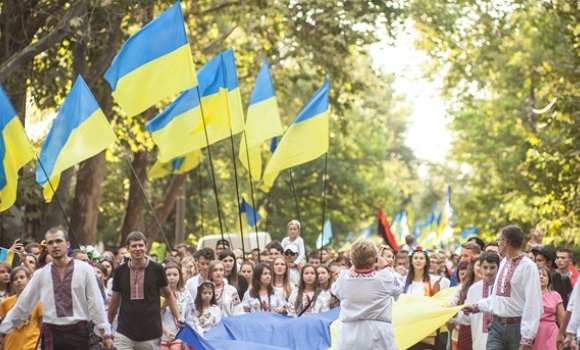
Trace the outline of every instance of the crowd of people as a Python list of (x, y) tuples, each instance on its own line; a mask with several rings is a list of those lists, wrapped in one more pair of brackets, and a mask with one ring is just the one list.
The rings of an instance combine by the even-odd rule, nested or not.
[(418, 349), (548, 349), (577, 348), (576, 338), (580, 333), (580, 292), (573, 288), (577, 278), (570, 251), (543, 246), (536, 232), (523, 250), (524, 233), (518, 226), (507, 226), (501, 231), (498, 240), (484, 244), (479, 238), (463, 243), (458, 255), (414, 246), (413, 237), (407, 237), (406, 245), (398, 252), (386, 245), (378, 247), (369, 239), (359, 239), (352, 244), (350, 251), (335, 253), (326, 248), (308, 252), (300, 235), (300, 222), (293, 220), (286, 225), (288, 236), (283, 240), (270, 242), (264, 251), (256, 249), (246, 256), (232, 248), (227, 240), (219, 240), (214, 249), (206, 247), (199, 250), (181, 244), (165, 259), (147, 255), (148, 242), (142, 232), (132, 232), (118, 251), (97, 253), (93, 248), (71, 249), (67, 232), (61, 228), (52, 228), (46, 233), (44, 242), (24, 245), (18, 241), (10, 248), (19, 258), (13, 265), (0, 261), (0, 349), (82, 349), (100, 348), (181, 350), (190, 348), (175, 336), (186, 324), (202, 334), (216, 327), (223, 318), (258, 312), (273, 312), (294, 317), (323, 312), (341, 306), (336, 349), (396, 349), (392, 317), (393, 304), (403, 293), (431, 298), (444, 289), (458, 287), (452, 294), (451, 304), (463, 307), (446, 325), (447, 332), (438, 331), (411, 348)]

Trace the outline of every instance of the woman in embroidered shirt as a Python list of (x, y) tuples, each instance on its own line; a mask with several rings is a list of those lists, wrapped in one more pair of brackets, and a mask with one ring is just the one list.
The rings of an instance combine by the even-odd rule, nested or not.
[[(184, 321), (197, 330), (194, 311), (194, 303), (188, 290), (184, 288), (182, 275), (181, 264), (174, 262), (170, 262), (165, 265), (165, 271), (169, 286), (176, 300), (179, 313)], [(179, 329), (177, 326), (177, 321), (171, 312), (168, 306), (164, 300), (161, 310), (162, 330), (163, 332), (161, 346), (161, 350), (181, 350), (183, 346), (182, 342), (176, 339), (176, 335)]]
[[(6, 335), (4, 349), (13, 349), (36, 350), (37, 340), (40, 335), (40, 331), (42, 324), (42, 303), (38, 303), (26, 321), (14, 328), (11, 332)], [(0, 306), (0, 317), (5, 318), (7, 314), (14, 306), (18, 298), (30, 280), (31, 276), (31, 272), (27, 269), (23, 267), (15, 267), (10, 274), (10, 280), (15, 291), (16, 295), (9, 297), (2, 302)]]
[(208, 276), (215, 285), (215, 289), (216, 301), (222, 312), (222, 317), (228, 317), (243, 314), (244, 312), (239, 295), (235, 287), (224, 283), (225, 269), (224, 264), (218, 260), (213, 260), (208, 267)]
[(410, 261), (410, 267), (406, 279), (404, 293), (423, 296), (432, 296), (439, 292), (440, 288), (440, 285), (438, 281), (439, 277), (430, 275), (430, 261), (428, 252), (423, 250), (423, 248), (418, 246), (411, 254), (409, 257)]
[(533, 347), (534, 350), (557, 350), (556, 340), (558, 333), (558, 325), (563, 325), (565, 312), (562, 298), (558, 292), (552, 290), (551, 286), (552, 280), (552, 275), (549, 269), (545, 266), (538, 267), (540, 283), (542, 290), (542, 297), (544, 312), (540, 319), (540, 323)]
[(221, 321), (222, 315), (221, 309), (219, 307), (215, 298), (215, 285), (211, 282), (203, 282), (198, 288), (198, 292), (195, 301), (195, 306), (197, 318), (200, 328), (202, 334), (212, 329)]
[(271, 284), (272, 278), (272, 271), (270, 266), (263, 264), (258, 264), (254, 271), (252, 281), (252, 288), (244, 294), (243, 303), (244, 312), (269, 312), (273, 311), (279, 313), (285, 313), (286, 309), (285, 306), (286, 302), (283, 297), (281, 292), (274, 289)]
[[(354, 267), (348, 270), (342, 271), (332, 287), (333, 294), (341, 301), (341, 308), (339, 318), (342, 322), (337, 333), (336, 350), (357, 349), (370, 349), (393, 350), (397, 349), (392, 321), (392, 299), (397, 300), (401, 292), (398, 282), (390, 270), (384, 268), (385, 262), (383, 258), (378, 257), (375, 243), (368, 239), (358, 239), (351, 246), (351, 256)], [(375, 271), (375, 264), (378, 258), (379, 271)]]
[(271, 263), (271, 267), (274, 275), (272, 284), (274, 289), (282, 293), (284, 300), (287, 301), (290, 295), (295, 288), (294, 284), (291, 283), (289, 274), (289, 270), (288, 265), (286, 261), (283, 257), (279, 257), (274, 259)]
[[(455, 306), (464, 304), (471, 286), (481, 280), (483, 277), (481, 270), (481, 263), (479, 259), (479, 255), (472, 257), (469, 263), (467, 263), (466, 273), (464, 275), (458, 274), (458, 281), (460, 284), (457, 290), (452, 297), (452, 305)], [(452, 333), (452, 349), (473, 349), (473, 342), (471, 334), (471, 327), (469, 322), (461, 317), (462, 315), (459, 314), (451, 320), (454, 330)]]
[(288, 316), (298, 317), (304, 314), (319, 313), (327, 311), (330, 309), (330, 294), (326, 291), (322, 291), (319, 287), (318, 275), (315, 268), (311, 265), (306, 265), (302, 268), (301, 275), (298, 289), (294, 290), (290, 296), (287, 305)]

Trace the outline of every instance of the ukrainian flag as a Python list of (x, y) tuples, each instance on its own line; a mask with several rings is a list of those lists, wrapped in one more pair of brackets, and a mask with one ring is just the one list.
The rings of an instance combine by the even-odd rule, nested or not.
[(47, 136), (40, 153), (39, 160), (39, 165), (36, 170), (36, 180), (44, 189), (44, 196), (47, 202), (51, 201), (54, 191), (58, 186), (61, 172), (97, 154), (105, 149), (112, 143), (116, 141), (116, 137), (108, 121), (88, 87), (80, 75), (79, 75), (71, 90), (62, 105)]
[[(271, 189), (271, 185), (267, 184), (272, 184), (278, 175), (278, 172), (273, 172), (275, 173), (264, 174), (258, 186), (263, 192), (268, 193)], [(278, 137), (273, 137), (271, 141), (267, 156), (266, 157), (265, 167), (267, 167), (270, 161), (278, 146)]]
[(241, 214), (244, 214), (244, 220), (242, 221), (245, 221), (247, 225), (245, 226), (255, 227), (258, 221), (260, 221), (262, 218), (258, 211), (255, 210), (250, 204), (246, 202), (244, 198), (242, 198), (242, 202), (240, 203), (239, 210)]
[(0, 261), (5, 262), (11, 265), (13, 262), (14, 256), (14, 252), (8, 249), (2, 248), (0, 248)]
[(193, 61), (179, 0), (169, 9), (157, 17), (128, 39), (114, 59), (104, 77), (111, 85), (115, 99), (128, 116), (137, 115), (161, 100), (191, 88), (197, 85)]
[(6, 93), (0, 84), (0, 190), (0, 211), (4, 211), (10, 208), (15, 202), (17, 193), (18, 171), (33, 158), (33, 153), (24, 130), (24, 128)]
[[(199, 86), (184, 92), (159, 115), (150, 121), (146, 127), (152, 135), (153, 140), (159, 148), (158, 160), (165, 163), (194, 151), (201, 149), (226, 138), (233, 134), (241, 132), (244, 126), (241, 99), (233, 51), (229, 50), (218, 55), (204, 65), (198, 72)], [(207, 135), (207, 140), (202, 117), (202, 107)], [(202, 97), (200, 101), (199, 93)]]
[(250, 173), (251, 177), (256, 181), (260, 180), (262, 171), (261, 144), (265, 141), (279, 135), (283, 134), (282, 126), (274, 88), (271, 77), (267, 60), (265, 59), (257, 77), (254, 89), (251, 96), (246, 122), (245, 131), (245, 135), (241, 138), (239, 158), (242, 164)]
[(166, 163), (162, 163), (158, 159), (153, 166), (148, 172), (147, 177), (151, 180), (158, 178), (164, 177), (171, 174), (183, 174), (197, 167), (201, 162), (203, 158), (203, 154), (201, 150), (197, 150), (190, 153), (183, 157), (180, 157)]
[[(244, 119), (235, 58), (233, 50), (229, 49), (215, 57), (204, 65), (198, 72), (197, 78), (199, 82), (200, 99), (207, 128), (208, 137), (210, 141), (209, 144), (212, 144), (244, 130)], [(192, 133), (201, 133), (203, 136), (203, 124)]]
[(146, 128), (151, 134), (153, 140), (159, 149), (158, 160), (162, 163), (168, 163), (177, 158), (207, 146), (207, 142), (203, 133), (194, 135), (190, 133), (192, 130), (201, 127), (203, 131), (203, 123), (201, 116), (199, 96), (196, 88), (184, 92), (160, 114), (146, 124)]
[(271, 187), (276, 177), (268, 175), (276, 175), (280, 171), (315, 159), (328, 151), (329, 143), (329, 119), (330, 115), (329, 104), (329, 89), (330, 83), (328, 79), (323, 85), (314, 95), (290, 126), (284, 135), (264, 172), (263, 180), (266, 185)]

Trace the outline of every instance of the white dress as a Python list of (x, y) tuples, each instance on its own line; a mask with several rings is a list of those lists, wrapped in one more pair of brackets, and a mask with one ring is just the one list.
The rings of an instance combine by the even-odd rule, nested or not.
[[(274, 290), (278, 291), (283, 297), (284, 295), (285, 289), (283, 287), (279, 287), (273, 286)], [(291, 283), (290, 282), (291, 287), (291, 291), (290, 293), (296, 289), (296, 286)], [(286, 296), (288, 297), (291, 295)], [(287, 298), (284, 299), (287, 300)]]
[(394, 330), (392, 326), (392, 297), (396, 300), (401, 293), (398, 281), (388, 269), (383, 269), (379, 271), (371, 271), (367, 273), (360, 273), (343, 270), (332, 287), (332, 292), (341, 302), (341, 309), (339, 317), (342, 323), (338, 332), (336, 350), (355, 349), (369, 349), (396, 350)]
[(226, 317), (239, 315), (244, 314), (244, 312), (241, 301), (236, 288), (230, 285), (224, 284), (224, 287), (215, 290), (216, 299), (217, 303), (220, 308), (222, 312), (222, 317)]
[[(418, 282), (412, 281), (407, 290), (405, 293), (408, 294), (416, 295), (421, 296), (429, 296), (431, 295), (426, 295), (426, 289), (427, 289), (424, 282)], [(430, 279), (430, 285), (431, 289), (432, 291), (437, 281), (439, 281), (440, 277), (438, 276), (433, 275), (429, 275)]]
[(202, 334), (212, 329), (221, 321), (222, 317), (222, 312), (218, 305), (213, 305), (208, 308), (201, 311), (203, 312), (196, 311), (197, 318), (197, 322), (201, 331), (200, 333)]
[[(179, 313), (188, 324), (193, 328), (199, 331), (200, 330), (197, 324), (196, 320), (194, 303), (192, 299), (188, 289), (183, 290), (185, 291), (174, 293)], [(165, 306), (161, 311), (161, 319), (163, 324), (171, 333), (176, 334), (179, 330), (177, 327), (176, 321), (173, 315), (170, 310), (169, 306)], [(162, 337), (163, 342), (169, 340), (164, 333)]]
[(250, 291), (246, 291), (242, 303), (243, 308), (247, 308), (250, 309), (250, 313), (257, 312), (273, 312), (274, 308), (283, 307), (286, 303), (283, 297), (282, 293), (275, 289), (273, 295), (261, 295), (257, 298), (251, 296)]
[[(297, 317), (308, 305), (314, 296), (315, 292), (314, 291), (306, 293), (303, 293), (302, 306), (296, 309), (295, 305), (298, 294), (298, 289), (295, 289), (290, 296), (287, 303), (286, 302), (288, 316)], [(303, 314), (304, 315), (315, 313), (321, 313), (330, 310), (330, 300), (331, 296), (329, 292), (325, 291), (320, 291), (313, 306), (312, 303), (308, 308)]]

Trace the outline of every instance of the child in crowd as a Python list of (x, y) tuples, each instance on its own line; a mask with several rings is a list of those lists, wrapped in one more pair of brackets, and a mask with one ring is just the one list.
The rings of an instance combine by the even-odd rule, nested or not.
[[(170, 288), (175, 297), (180, 314), (186, 322), (196, 329), (198, 328), (195, 321), (194, 303), (188, 290), (184, 287), (182, 275), (182, 270), (180, 264), (175, 262), (171, 262), (165, 265), (165, 271)], [(163, 331), (161, 347), (162, 350), (182, 350), (183, 343), (175, 338), (178, 331), (177, 321), (171, 312), (169, 307), (164, 300), (161, 311), (162, 329)]]
[(305, 256), (305, 247), (303, 239), (300, 237), (300, 233), (301, 225), (299, 221), (295, 220), (291, 220), (287, 225), (287, 230), (288, 236), (282, 240), (281, 244), (285, 252), (287, 245), (294, 244), (298, 249), (298, 256), (294, 262), (297, 266), (304, 260)]
[(245, 293), (242, 304), (245, 312), (269, 312), (286, 313), (286, 308), (285, 307), (286, 303), (282, 293), (272, 287), (272, 271), (270, 266), (263, 264), (258, 264), (255, 269), (252, 280), (252, 288)]
[(299, 317), (305, 314), (319, 313), (327, 311), (330, 309), (330, 293), (321, 290), (319, 285), (318, 274), (315, 268), (311, 265), (305, 265), (302, 270), (298, 289), (294, 290), (288, 299), (287, 308), (288, 315), (294, 317)]
[[(42, 304), (38, 303), (26, 321), (16, 327), (7, 335), (5, 340), (4, 349), (12, 349), (35, 350), (37, 347), (37, 340), (40, 336), (40, 332), (42, 321)], [(12, 270), (9, 276), (13, 288), (16, 294), (5, 299), (0, 305), (0, 318), (5, 318), (7, 314), (15, 305), (18, 298), (31, 279), (31, 272), (27, 269), (23, 267), (17, 267)]]
[(0, 302), (6, 299), (12, 295), (10, 284), (11, 278), (10, 280), (10, 275), (12, 270), (12, 266), (5, 262), (0, 262)]
[(203, 282), (199, 287), (195, 302), (195, 306), (197, 318), (200, 328), (202, 334), (212, 329), (221, 321), (222, 315), (221, 310), (217, 304), (215, 296), (215, 285), (211, 282)]

